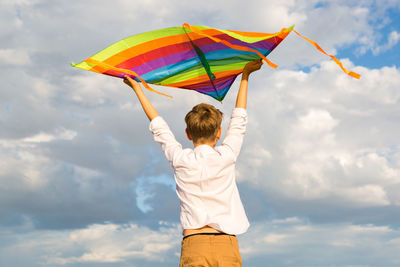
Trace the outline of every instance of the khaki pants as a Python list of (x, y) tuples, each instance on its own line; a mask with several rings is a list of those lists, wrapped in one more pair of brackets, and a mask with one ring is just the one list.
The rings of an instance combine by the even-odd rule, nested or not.
[(192, 235), (194, 236), (189, 236), (182, 241), (180, 267), (242, 267), (241, 256), (239, 250), (238, 241), (235, 236), (225, 235)]

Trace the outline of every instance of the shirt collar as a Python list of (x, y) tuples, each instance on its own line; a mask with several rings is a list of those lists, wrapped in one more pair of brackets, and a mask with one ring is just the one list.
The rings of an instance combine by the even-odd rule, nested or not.
[(202, 144), (193, 149), (196, 151), (212, 150), (214, 150), (214, 148), (210, 146), (205, 144)]

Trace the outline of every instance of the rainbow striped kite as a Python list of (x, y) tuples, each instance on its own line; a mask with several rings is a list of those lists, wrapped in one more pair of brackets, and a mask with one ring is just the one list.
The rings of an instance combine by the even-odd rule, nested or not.
[[(158, 93), (147, 84), (160, 85), (192, 90), (208, 95), (218, 100), (222, 101), (237, 76), (242, 73), (244, 66), (250, 61), (262, 58), (269, 65), (274, 68), (278, 67), (265, 57), (278, 46), (285, 37), (292, 31), (309, 41), (321, 51), (326, 54), (316, 43), (293, 30), (293, 26), (289, 28), (284, 28), (279, 32), (271, 34), (216, 29), (204, 26), (192, 26), (186, 23), (181, 27), (173, 27), (135, 35), (122, 40), (110, 46), (78, 64), (72, 64), (72, 66), (96, 72), (121, 78), (128, 75), (140, 82), (148, 89)], [(349, 75), (359, 79), (360, 75), (345, 69), (335, 57), (327, 54)]]

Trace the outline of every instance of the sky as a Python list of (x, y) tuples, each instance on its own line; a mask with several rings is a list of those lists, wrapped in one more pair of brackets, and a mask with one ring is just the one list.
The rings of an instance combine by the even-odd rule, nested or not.
[[(178, 266), (182, 228), (179, 221), (179, 204), (176, 196), (172, 170), (148, 129), (149, 123), (132, 91), (118, 79), (70, 67), (71, 62), (79, 62), (117, 41), (135, 34), (187, 23), (225, 29), (261, 32), (276, 32), (293, 24), (298, 32), (318, 42), (325, 51), (338, 57), (347, 68), (362, 75), (360, 80), (349, 77), (331, 60), (295, 34), (290, 34), (268, 57), (279, 66), (276, 70), (264, 65), (249, 81), (248, 106), (249, 121), (244, 143), (237, 164), (237, 184), (251, 225), (248, 231), (238, 237), (244, 266), (400, 266), (400, 258), (400, 79), (400, 0), (327, 1), (299, 0), (242, 1), (236, 0), (209, 1), (151, 0), (132, 1), (0, 0), (0, 266), (62, 266), (69, 267)], [(196, 92), (155, 86), (156, 90), (172, 95), (171, 99), (146, 90), (146, 94), (184, 146), (192, 147), (184, 133), (184, 115), (199, 102), (211, 103), (224, 112), (223, 130), (227, 125), (239, 85), (236, 81), (222, 103)]]

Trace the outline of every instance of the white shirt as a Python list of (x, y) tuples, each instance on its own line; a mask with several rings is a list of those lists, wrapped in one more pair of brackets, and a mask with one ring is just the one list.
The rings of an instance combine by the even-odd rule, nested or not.
[(194, 149), (183, 149), (180, 143), (176, 141), (166, 122), (159, 116), (153, 119), (150, 123), (150, 129), (154, 136), (156, 142), (160, 143), (167, 159), (174, 168), (174, 176), (176, 183), (176, 192), (180, 201), (181, 212), (180, 213), (180, 218), (183, 229), (196, 229), (208, 225), (220, 231), (230, 234), (240, 234), (246, 232), (249, 226), (249, 223), (240, 198), (235, 179), (235, 162), (239, 154), (245, 132), (247, 121), (247, 113), (245, 109), (241, 108), (235, 108), (232, 113), (230, 124), (226, 133), (226, 136), (220, 146), (199, 145)]

